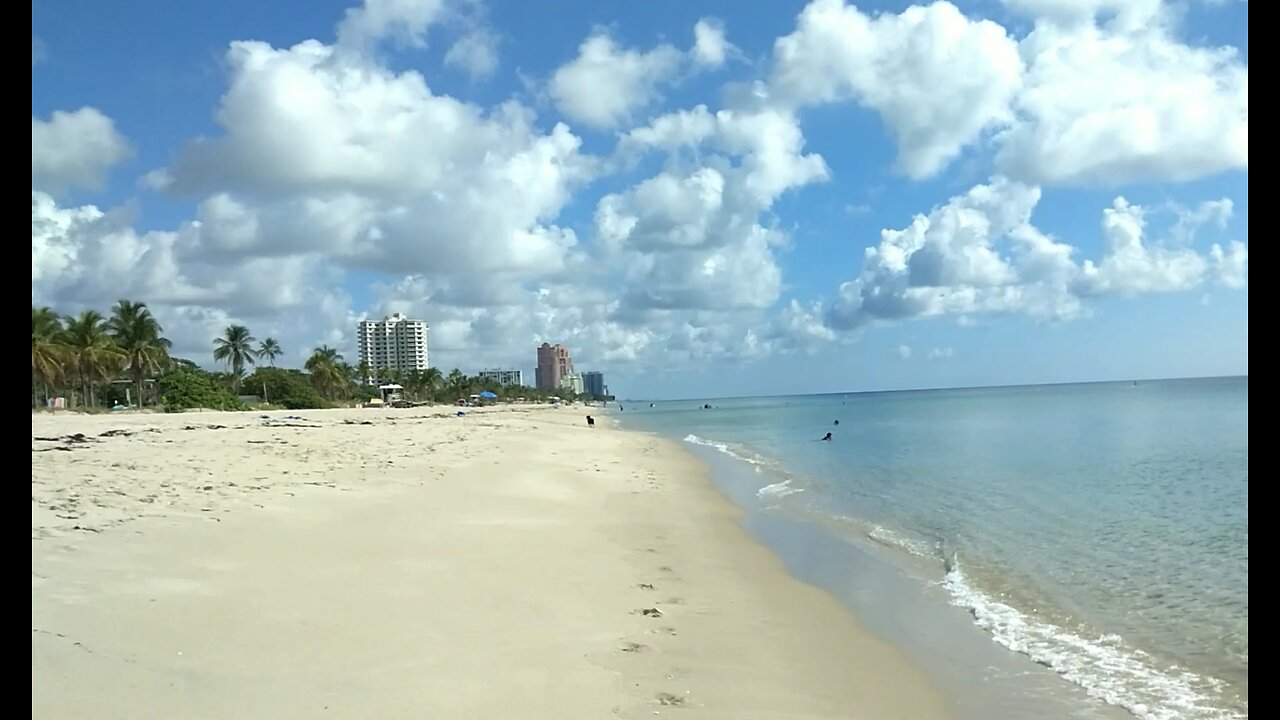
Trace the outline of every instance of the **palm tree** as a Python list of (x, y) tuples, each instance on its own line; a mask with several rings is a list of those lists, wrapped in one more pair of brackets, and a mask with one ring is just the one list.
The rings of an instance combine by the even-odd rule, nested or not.
[(354, 370), (355, 376), (352, 377), (352, 380), (367, 385), (371, 384), (373, 374), (373, 370), (367, 360), (361, 360)]
[(245, 364), (254, 364), (254, 356), (253, 343), (257, 340), (250, 333), (247, 327), (240, 325), (231, 325), (226, 328), (223, 337), (215, 338), (213, 342), (214, 347), (213, 356), (216, 361), (227, 363), (232, 377), (233, 390), (238, 391), (240, 382), (244, 372)]
[(466, 392), (469, 382), (467, 378), (459, 369), (455, 368), (447, 375), (446, 382), (449, 390), (455, 399), (462, 397)]
[(333, 399), (346, 384), (347, 378), (345, 364), (341, 355), (333, 348), (326, 346), (317, 347), (305, 363), (305, 369), (310, 373), (313, 384), (321, 395), (329, 399)]
[(423, 380), (430, 395), (433, 400), (444, 383), (444, 377), (438, 368), (430, 367), (423, 373)]
[(49, 386), (63, 376), (65, 370), (66, 348), (62, 341), (63, 327), (60, 317), (50, 308), (32, 306), (32, 361), (33, 407), (37, 404), (36, 387), (42, 386), (46, 402), (49, 396)]
[(274, 359), (282, 354), (282, 349), (278, 342), (273, 338), (268, 337), (262, 340), (255, 353), (259, 359), (266, 358), (270, 366), (274, 368)]
[(383, 377), (383, 382), (393, 384), (399, 384), (403, 385), (404, 379), (404, 373), (398, 368), (388, 368)]
[(144, 303), (137, 303), (122, 299), (115, 306), (107, 326), (127, 365), (136, 393), (136, 402), (140, 408), (144, 403), (143, 385), (146, 375), (156, 373), (168, 363), (168, 351), (173, 344), (162, 336), (163, 329)]
[[(345, 393), (349, 394), (356, 385), (361, 384), (357, 376), (358, 372), (356, 367), (347, 362), (340, 360), (337, 365), (338, 370), (341, 377), (341, 386)], [(337, 356), (341, 359), (341, 354)]]
[(421, 369), (414, 368), (405, 373), (404, 384), (412, 400), (416, 400), (420, 399), (422, 392), (426, 389), (425, 374)]
[(124, 365), (124, 354), (118, 349), (108, 331), (107, 321), (97, 311), (85, 310), (79, 316), (66, 318), (65, 338), (82, 390), (82, 398), (87, 400), (90, 405), (96, 405), (95, 384)]

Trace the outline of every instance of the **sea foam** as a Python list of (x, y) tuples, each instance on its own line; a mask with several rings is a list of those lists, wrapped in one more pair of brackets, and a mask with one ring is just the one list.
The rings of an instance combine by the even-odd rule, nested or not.
[[(766, 459), (739, 446), (719, 441), (707, 439), (694, 434), (684, 436), (684, 441), (689, 443), (713, 448), (731, 457), (749, 464), (758, 472), (771, 465)], [(804, 491), (805, 489), (793, 486), (793, 479), (787, 478), (766, 485), (758, 489), (756, 493), (757, 497), (764, 501), (775, 500)]]
[(684, 437), (684, 441), (689, 443), (713, 448), (725, 454), (758, 467), (764, 466), (768, 464), (763, 458), (738, 446), (723, 442), (706, 439), (694, 434), (690, 434)]
[(969, 610), (978, 626), (987, 631), (998, 644), (1028, 657), (1081, 687), (1092, 697), (1124, 708), (1142, 720), (1243, 720), (1248, 716), (1215, 706), (1210, 696), (1219, 681), (1203, 677), (1174, 666), (1164, 669), (1147, 653), (1126, 646), (1120, 637), (1113, 634), (1089, 637), (1032, 617), (976, 589), (967, 579), (958, 560), (953, 558), (948, 565), (942, 585), (950, 592), (952, 604)]
[(782, 481), (767, 485), (757, 490), (757, 497), (763, 500), (780, 498), (797, 493), (803, 492), (803, 488), (792, 487), (790, 478)]

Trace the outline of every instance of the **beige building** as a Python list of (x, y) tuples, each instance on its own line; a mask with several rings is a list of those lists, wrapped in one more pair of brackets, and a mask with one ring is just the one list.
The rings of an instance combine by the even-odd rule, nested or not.
[(581, 395), (584, 391), (583, 381), (581, 375), (575, 373), (563, 375), (560, 379), (560, 389), (565, 392), (575, 395)]
[(564, 345), (544, 343), (537, 348), (536, 388), (540, 390), (556, 391), (562, 388), (562, 378), (574, 374), (572, 359), (569, 351)]

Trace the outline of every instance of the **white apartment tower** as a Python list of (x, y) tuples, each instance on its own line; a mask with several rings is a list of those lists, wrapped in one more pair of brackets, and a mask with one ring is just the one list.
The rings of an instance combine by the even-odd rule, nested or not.
[(515, 386), (523, 386), (523, 374), (521, 370), (485, 369), (478, 372), (478, 378), (491, 380), (504, 387)]
[(358, 324), (359, 359), (374, 373), (383, 368), (405, 372), (428, 369), (428, 326), (425, 322), (409, 319), (401, 313), (396, 313), (379, 321), (366, 320)]

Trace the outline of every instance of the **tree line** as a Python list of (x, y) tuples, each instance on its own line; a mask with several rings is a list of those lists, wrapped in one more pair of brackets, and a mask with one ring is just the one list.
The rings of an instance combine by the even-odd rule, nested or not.
[(32, 408), (47, 406), (53, 397), (65, 398), (69, 407), (92, 408), (157, 405), (170, 412), (199, 407), (225, 410), (248, 409), (242, 397), (253, 395), (263, 403), (295, 409), (332, 406), (365, 401), (378, 396), (377, 383), (401, 384), (407, 400), (423, 402), (450, 402), (489, 390), (501, 399), (545, 400), (552, 395), (565, 396), (520, 386), (502, 386), (490, 379), (466, 375), (456, 368), (444, 375), (436, 368), (403, 370), (348, 363), (336, 349), (325, 345), (315, 348), (300, 369), (276, 368), (275, 361), (285, 352), (274, 338), (257, 339), (245, 325), (232, 325), (211, 341), (212, 359), (226, 371), (208, 373), (192, 360), (171, 356), (172, 343), (146, 304), (123, 299), (117, 302), (106, 316), (93, 309), (74, 315), (61, 315), (49, 307), (32, 306)]

